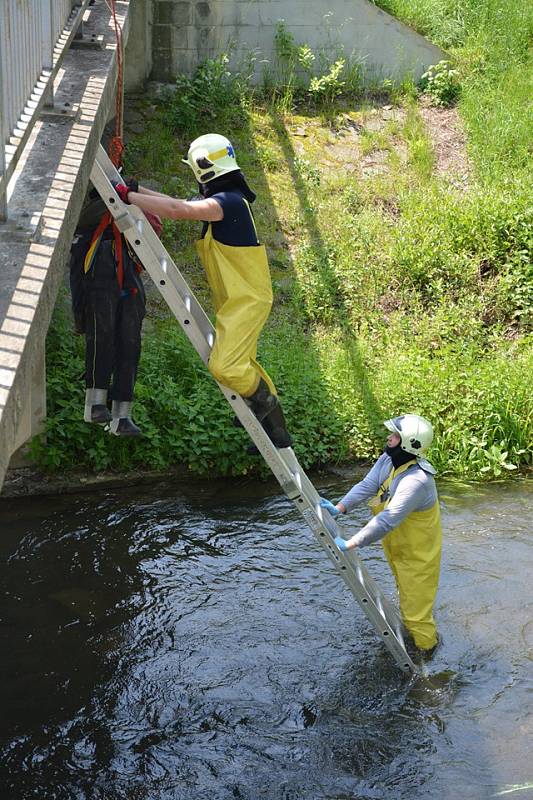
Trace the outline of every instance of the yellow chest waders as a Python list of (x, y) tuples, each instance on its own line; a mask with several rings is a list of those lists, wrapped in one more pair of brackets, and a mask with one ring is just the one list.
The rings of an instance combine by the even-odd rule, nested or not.
[(216, 339), (209, 361), (209, 370), (217, 381), (245, 397), (252, 395), (258, 387), (260, 378), (264, 379), (272, 393), (277, 393), (269, 376), (256, 361), (257, 341), (261, 331), (269, 315), (273, 300), (270, 274), (266, 252), (264, 245), (236, 247), (223, 244), (214, 239), (209, 223), (205, 237), (196, 243), (198, 254), (206, 272), (213, 298), (216, 314)]
[[(392, 531), (381, 542), (396, 581), (399, 593), (401, 615), (405, 625), (413, 637), (417, 647), (428, 650), (437, 643), (437, 633), (432, 611), (438, 587), (440, 567), (442, 538), (439, 503), (437, 501), (429, 510), (412, 512)], [(386, 509), (390, 501), (389, 491), (393, 479), (407, 470), (413, 463), (409, 462), (392, 471), (380, 487), (378, 494), (368, 502), (374, 515)]]

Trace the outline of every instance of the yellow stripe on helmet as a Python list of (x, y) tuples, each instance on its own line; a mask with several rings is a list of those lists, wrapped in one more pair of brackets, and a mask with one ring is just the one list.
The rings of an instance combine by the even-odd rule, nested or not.
[(218, 160), (218, 159), (228, 155), (228, 151), (227, 147), (224, 148), (219, 150), (213, 153), (208, 153), (208, 158), (212, 161)]

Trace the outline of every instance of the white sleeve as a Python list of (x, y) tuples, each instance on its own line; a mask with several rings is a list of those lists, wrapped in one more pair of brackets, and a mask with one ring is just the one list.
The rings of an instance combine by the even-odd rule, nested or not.
[(376, 495), (379, 489), (382, 460), (382, 456), (363, 479), (352, 487), (349, 491), (339, 502), (345, 506), (347, 512), (351, 511), (354, 507)]

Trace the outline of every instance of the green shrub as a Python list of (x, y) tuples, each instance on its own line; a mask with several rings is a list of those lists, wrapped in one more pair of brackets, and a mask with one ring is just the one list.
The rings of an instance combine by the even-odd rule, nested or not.
[(180, 75), (176, 80), (175, 86), (172, 91), (166, 93), (162, 101), (168, 108), (168, 114), (175, 130), (181, 132), (195, 131), (199, 125), (217, 119), (218, 124), (237, 123), (242, 116), (242, 105), (249, 91), (249, 75), (229, 71), (229, 55), (224, 53), (215, 58), (208, 59), (199, 65), (192, 76)]
[(448, 107), (454, 104), (459, 97), (460, 91), (460, 86), (457, 70), (452, 69), (448, 61), (442, 60), (435, 65), (431, 65), (421, 78), (421, 87), (430, 99), (432, 104), (436, 106)]
[(341, 58), (331, 65), (326, 73), (320, 76), (314, 76), (309, 83), (309, 95), (320, 105), (331, 105), (335, 99), (343, 93), (345, 82), (342, 77), (345, 66), (345, 59)]

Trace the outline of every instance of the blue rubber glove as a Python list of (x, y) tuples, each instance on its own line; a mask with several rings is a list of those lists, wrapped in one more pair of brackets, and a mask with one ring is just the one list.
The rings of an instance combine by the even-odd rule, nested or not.
[(320, 497), (320, 506), (328, 511), (333, 518), (337, 517), (341, 513), (339, 509), (327, 499)]
[(337, 536), (334, 541), (339, 550), (343, 551), (344, 552), (348, 550), (347, 542), (341, 537)]

